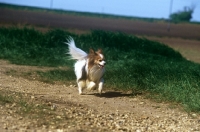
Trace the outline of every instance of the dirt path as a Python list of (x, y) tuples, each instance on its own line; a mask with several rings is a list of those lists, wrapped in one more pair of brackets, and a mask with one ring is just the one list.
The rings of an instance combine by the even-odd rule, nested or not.
[(47, 70), (50, 68), (46, 68), (13, 65), (4, 60), (0, 60), (0, 88), (1, 92), (10, 91), (13, 96), (17, 96), (19, 93), (28, 100), (32, 102), (31, 105), (36, 106), (45, 105), (50, 108), (42, 109), (42, 111), (49, 111), (46, 113), (54, 113), (52, 114), (48, 114), (43, 117), (42, 115), (36, 118), (31, 117), (30, 114), (24, 116), (18, 112), (19, 107), (15, 103), (0, 105), (0, 130), (3, 131), (46, 131), (50, 130), (55, 131), (135, 131), (139, 132), (146, 131), (200, 131), (200, 123), (199, 125), (200, 118), (198, 115), (194, 114), (189, 115), (177, 108), (173, 108), (171, 104), (153, 102), (144, 98), (139, 95), (133, 97), (128, 93), (124, 93), (117, 91), (106, 91), (100, 96), (95, 92), (97, 91), (89, 92), (85, 91), (85, 95), (78, 95), (77, 88), (76, 86), (70, 86), (54, 84), (49, 84), (37, 81), (38, 80), (28, 80), (24, 78), (5, 75), (6, 71), (15, 70), (20, 72), (38, 70)]

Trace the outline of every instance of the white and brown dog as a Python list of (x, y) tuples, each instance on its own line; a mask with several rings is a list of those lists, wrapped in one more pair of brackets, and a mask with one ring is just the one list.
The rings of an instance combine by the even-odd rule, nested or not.
[(75, 43), (73, 38), (70, 37), (68, 42), (65, 44), (68, 44), (69, 48), (69, 50), (68, 54), (72, 55), (71, 56), (71, 60), (72, 59), (78, 60), (77, 61), (74, 66), (75, 68), (75, 72), (77, 80), (79, 94), (81, 95), (82, 94), (82, 90), (86, 87), (89, 90), (93, 90), (97, 87), (98, 87), (98, 91), (101, 95), (102, 91), (104, 82), (103, 76), (105, 71), (104, 65), (105, 66), (106, 63), (104, 59), (104, 55), (102, 54), (102, 50), (100, 49), (97, 51), (96, 52), (92, 49), (91, 48), (89, 53), (90, 54), (88, 54), (82, 50), (76, 47)]

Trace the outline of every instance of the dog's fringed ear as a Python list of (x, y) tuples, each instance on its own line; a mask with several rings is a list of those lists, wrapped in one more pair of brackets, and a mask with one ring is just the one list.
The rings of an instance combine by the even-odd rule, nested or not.
[(102, 49), (98, 49), (97, 53), (103, 54), (102, 53)]
[(94, 54), (95, 52), (91, 47), (89, 51), (90, 54)]

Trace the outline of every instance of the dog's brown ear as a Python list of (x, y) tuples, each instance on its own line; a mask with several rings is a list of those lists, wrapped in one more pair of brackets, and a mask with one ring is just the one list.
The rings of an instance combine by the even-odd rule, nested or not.
[(91, 47), (89, 53), (92, 54), (94, 54), (95, 53), (93, 49)]
[(98, 49), (97, 53), (103, 54), (102, 53), (102, 49)]

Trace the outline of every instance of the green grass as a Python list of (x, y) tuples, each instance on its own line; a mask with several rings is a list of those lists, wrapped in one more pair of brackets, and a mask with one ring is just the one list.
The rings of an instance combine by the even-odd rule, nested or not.
[(18, 64), (22, 64), (27, 65), (25, 64), (34, 65), (41, 65), (49, 66), (66, 65), (68, 62), (65, 55), (66, 51), (66, 46), (64, 43), (66, 40), (67, 36), (72, 34), (59, 30), (57, 30), (51, 31), (45, 34), (43, 34), (33, 29), (28, 29), (26, 28), (22, 29), (12, 28), (8, 29), (4, 28), (1, 28), (0, 35), (0, 43), (1, 49), (0, 58), (8, 59), (12, 62)]
[(43, 81), (44, 82), (52, 83), (57, 82), (61, 82), (67, 84), (75, 84), (76, 77), (75, 77), (73, 69), (69, 69), (71, 70), (65, 70), (67, 71), (61, 70), (51, 70), (47, 72), (38, 71), (37, 73), (39, 76), (39, 80)]
[(65, 54), (67, 51), (66, 39), (68, 36), (72, 36), (75, 40), (77, 46), (86, 51), (91, 47), (95, 49), (102, 48), (106, 56), (107, 66), (106, 64), (105, 84), (105, 88), (125, 90), (132, 90), (134, 95), (135, 91), (140, 91), (144, 93), (149, 93), (150, 97), (165, 101), (169, 101), (178, 103), (183, 106), (186, 110), (191, 111), (200, 112), (200, 65), (186, 60), (181, 55), (181, 54), (166, 46), (160, 43), (148, 40), (144, 38), (139, 38), (125, 34), (101, 31), (93, 31), (89, 34), (77, 35), (61, 30), (51, 30), (46, 33), (42, 33), (33, 29), (25, 28), (21, 29), (15, 28), (0, 28), (0, 58), (9, 60), (13, 63), (25, 65), (52, 66), (56, 67), (61, 66), (66, 66), (71, 67), (68, 71), (60, 70), (53, 70), (45, 72), (39, 72), (37, 73), (41, 78), (47, 82), (58, 81), (64, 82), (69, 81), (75, 81), (75, 76), (72, 69), (74, 61), (68, 60), (68, 55)]

